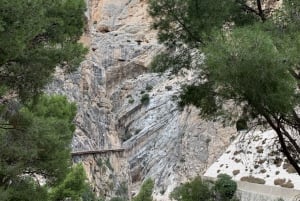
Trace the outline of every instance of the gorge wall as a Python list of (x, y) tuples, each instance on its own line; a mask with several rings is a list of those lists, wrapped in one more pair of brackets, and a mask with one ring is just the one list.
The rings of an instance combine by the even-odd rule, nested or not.
[[(70, 101), (77, 102), (78, 112), (75, 120), (76, 130), (72, 145), (72, 152), (92, 150), (111, 150), (96, 154), (74, 156), (73, 161), (83, 163), (89, 179), (92, 183), (95, 191), (99, 195), (109, 198), (126, 194), (130, 196), (136, 192), (144, 179), (150, 177), (155, 180), (154, 196), (156, 200), (167, 200), (168, 194), (174, 187), (190, 178), (202, 174), (211, 163), (215, 161), (226, 148), (235, 132), (234, 128), (223, 128), (220, 123), (204, 121), (199, 118), (197, 109), (188, 106), (183, 111), (178, 109), (176, 101), (178, 97), (181, 84), (193, 81), (193, 72), (187, 72), (183, 75), (176, 76), (168, 73), (162, 74), (149, 73), (148, 66), (153, 56), (162, 50), (162, 46), (157, 43), (156, 32), (150, 29), (151, 19), (147, 14), (147, 0), (87, 0), (87, 10), (86, 14), (88, 21), (85, 34), (82, 38), (82, 42), (89, 48), (89, 52), (76, 73), (64, 74), (57, 69), (54, 82), (48, 86), (48, 91), (66, 95)], [(121, 148), (125, 151), (113, 151)]]

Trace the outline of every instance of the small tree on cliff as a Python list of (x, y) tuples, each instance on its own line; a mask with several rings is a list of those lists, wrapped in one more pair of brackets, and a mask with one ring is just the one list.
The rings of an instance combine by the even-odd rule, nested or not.
[[(300, 175), (300, 149), (299, 145), (300, 131), (299, 100), (299, 71), (300, 57), (298, 56), (300, 44), (300, 20), (299, 16), (300, 10), (300, 2), (296, 0), (284, 0), (282, 7), (276, 10), (269, 8), (264, 8), (260, 0), (253, 1), (233, 0), (221, 1), (199, 0), (189, 0), (184, 2), (175, 0), (150, 0), (149, 14), (154, 18), (153, 26), (159, 30), (159, 38), (170, 50), (182, 48), (182, 44), (188, 44), (190, 48), (197, 48), (206, 53), (205, 65), (199, 66), (199, 76), (201, 80), (193, 85), (184, 87), (181, 97), (181, 105), (193, 104), (201, 109), (201, 115), (205, 117), (214, 118), (222, 116), (228, 119), (249, 121), (255, 119), (268, 124), (277, 134), (283, 153)], [(238, 117), (233, 116), (232, 109), (227, 106), (228, 101), (238, 109)]]

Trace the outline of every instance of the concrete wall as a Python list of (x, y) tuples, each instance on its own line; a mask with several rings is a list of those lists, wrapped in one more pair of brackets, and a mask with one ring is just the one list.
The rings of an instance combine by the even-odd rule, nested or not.
[(296, 198), (300, 193), (300, 191), (298, 190), (286, 188), (271, 186), (264, 185), (238, 181), (237, 183), (238, 185), (238, 191), (237, 193), (241, 200), (242, 201), (276, 201), (280, 198), (281, 198), (285, 201), (300, 201), (300, 195), (297, 200)]
[[(300, 201), (300, 190), (286, 188), (271, 186), (240, 181), (236, 181), (238, 186), (237, 195), (240, 199), (240, 201), (276, 201), (280, 198), (281, 198), (285, 201)], [(207, 177), (203, 177), (203, 179), (212, 180), (216, 180), (216, 178)]]

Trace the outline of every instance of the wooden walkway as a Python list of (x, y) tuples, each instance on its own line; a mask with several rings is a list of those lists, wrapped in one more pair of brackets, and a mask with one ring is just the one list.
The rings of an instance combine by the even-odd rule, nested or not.
[(90, 155), (97, 154), (102, 154), (110, 152), (123, 152), (127, 149), (121, 147), (119, 148), (104, 149), (94, 150), (78, 151), (71, 152), (71, 155), (74, 156)]

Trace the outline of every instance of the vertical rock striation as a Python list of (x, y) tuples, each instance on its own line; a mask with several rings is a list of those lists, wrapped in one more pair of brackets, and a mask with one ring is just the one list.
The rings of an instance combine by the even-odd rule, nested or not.
[(72, 101), (77, 102), (78, 112), (75, 120), (76, 130), (72, 145), (73, 151), (92, 150), (112, 150), (121, 147), (125, 149), (124, 153), (109, 151), (104, 153), (78, 156), (74, 156), (74, 162), (82, 161), (97, 194), (107, 197), (119, 196), (121, 189), (127, 188), (125, 194), (131, 195), (131, 191), (136, 192), (140, 183), (147, 177), (152, 177), (155, 181), (155, 196), (157, 200), (167, 200), (168, 193), (179, 183), (204, 172), (209, 164), (213, 162), (228, 145), (230, 136), (236, 132), (231, 128), (225, 128), (214, 122), (200, 120), (197, 109), (190, 107), (180, 110), (176, 103), (179, 93), (180, 85), (194, 80), (192, 72), (188, 72), (184, 75), (176, 76), (167, 73), (160, 75), (148, 72), (148, 65), (155, 54), (162, 50), (162, 46), (157, 43), (155, 31), (150, 29), (151, 20), (147, 13), (147, 0), (87, 0), (87, 14), (88, 24), (82, 42), (86, 44), (90, 50), (86, 58), (76, 72), (66, 75), (57, 69), (54, 82), (49, 85), (47, 90), (52, 93), (64, 94)]

